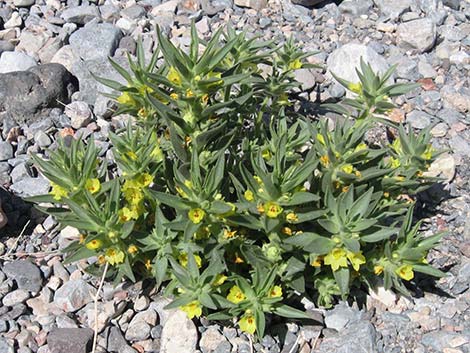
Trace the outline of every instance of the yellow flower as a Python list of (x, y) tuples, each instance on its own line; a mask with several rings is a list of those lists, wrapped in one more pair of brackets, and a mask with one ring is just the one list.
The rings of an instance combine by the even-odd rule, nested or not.
[(223, 284), (227, 279), (228, 277), (226, 275), (222, 274), (218, 274), (215, 278), (213, 282), (212, 283), (213, 286), (219, 286)]
[(153, 181), (153, 176), (148, 173), (144, 172), (146, 173), (139, 174), (137, 177), (137, 183), (142, 187), (146, 187), (150, 185)]
[(80, 234), (79, 237), (79, 244), (84, 244), (86, 237), (84, 234)]
[(179, 307), (180, 310), (184, 311), (187, 315), (189, 319), (191, 319), (195, 317), (198, 317), (202, 315), (202, 308), (199, 302), (200, 301), (195, 300), (185, 305)]
[(100, 191), (101, 185), (99, 180), (95, 178), (92, 179), (88, 179), (85, 184), (86, 189), (91, 193), (94, 194)]
[(170, 67), (167, 77), (169, 81), (170, 81), (174, 84), (180, 86), (182, 81), (181, 78), (181, 77), (177, 70), (173, 67)]
[(329, 159), (328, 155), (324, 155), (320, 157), (320, 162), (323, 166), (328, 167), (330, 163), (330, 159)]
[(348, 89), (353, 92), (359, 94), (362, 92), (362, 84), (360, 83), (352, 83), (348, 85)]
[(115, 231), (109, 231), (107, 235), (109, 237), (107, 238), (113, 239), (118, 235)]
[(311, 266), (314, 267), (321, 267), (323, 258), (323, 256), (316, 256), (311, 263)]
[(391, 168), (396, 168), (400, 167), (401, 164), (399, 159), (392, 157), (390, 157), (389, 164)]
[(270, 298), (274, 298), (281, 297), (282, 295), (282, 289), (281, 287), (276, 285), (271, 288), (269, 292), (269, 296)]
[(229, 239), (235, 237), (235, 236), (237, 232), (236, 230), (231, 231), (227, 229), (224, 229), (224, 238)]
[(265, 212), (264, 205), (262, 204), (258, 204), (257, 207), (258, 212), (261, 214)]
[(235, 304), (237, 304), (241, 302), (246, 299), (246, 297), (239, 287), (235, 285), (230, 289), (228, 296), (227, 294), (227, 300)]
[(343, 166), (342, 166), (341, 170), (346, 173), (349, 174), (351, 174), (353, 172), (353, 168), (354, 169), (352, 164), (347, 164)]
[(264, 205), (264, 209), (266, 213), (266, 215), (270, 218), (275, 218), (279, 216), (283, 211), (283, 209), (280, 205), (275, 202), (271, 201), (269, 201)]
[(153, 150), (150, 155), (157, 161), (159, 161), (163, 160), (163, 153), (159, 146), (157, 144)]
[(262, 152), (262, 158), (266, 160), (270, 160), (272, 156), (271, 153), (272, 152), (268, 149), (264, 149)]
[(241, 330), (250, 334), (254, 334), (256, 330), (256, 322), (255, 318), (252, 313), (247, 311), (241, 318), (238, 323), (239, 326)]
[(432, 157), (434, 151), (434, 147), (433, 149), (432, 145), (428, 145), (425, 151), (421, 156), (422, 158), (426, 160), (430, 160)]
[[(181, 265), (186, 268), (188, 263), (188, 254), (184, 252), (179, 255), (178, 259)], [(198, 255), (193, 255), (198, 268), (201, 268), (202, 264), (202, 260), (200, 256)]]
[(138, 250), (137, 246), (132, 244), (132, 245), (129, 246), (127, 250), (128, 253), (132, 254), (132, 255), (137, 253), (138, 251)]
[(201, 98), (201, 101), (205, 104), (207, 104), (209, 99), (209, 95), (208, 94), (204, 94)]
[(95, 239), (86, 243), (86, 248), (90, 250), (96, 250), (100, 248), (103, 244), (101, 240), (97, 239)]
[(290, 70), (294, 70), (299, 69), (302, 67), (302, 61), (301, 63), (300, 59), (297, 59), (289, 63), (289, 66), (288, 66)]
[(144, 196), (143, 192), (138, 188), (134, 188), (130, 187), (124, 190), (124, 196), (127, 202), (128, 202), (132, 205), (136, 205), (140, 203), (143, 200)]
[(414, 274), (412, 265), (402, 265), (402, 266), (396, 269), (395, 272), (402, 278), (408, 281), (409, 281), (414, 278)]
[(186, 91), (186, 97), (189, 98), (194, 97), (194, 92), (190, 89), (188, 88)]
[(379, 275), (383, 272), (384, 268), (382, 265), (375, 265), (374, 268), (374, 274)]
[(361, 265), (366, 263), (366, 260), (361, 251), (355, 253), (351, 252), (348, 252), (347, 255), (348, 258), (355, 271), (358, 271)]
[(128, 151), (124, 154), (132, 160), (134, 161), (137, 160), (138, 157), (136, 153), (132, 151)]
[(282, 233), (286, 235), (291, 236), (293, 233), (292, 229), (289, 227), (283, 227), (281, 230)]
[(103, 265), (106, 261), (105, 256), (103, 255), (99, 255), (97, 261), (98, 259), (98, 264), (101, 265)]
[(362, 175), (360, 171), (356, 170), (354, 173), (356, 177), (360, 178)]
[(359, 144), (358, 144), (355, 149), (355, 152), (360, 151), (366, 149), (367, 149), (368, 146), (364, 143), (363, 142)]
[(234, 263), (237, 264), (241, 264), (245, 262), (238, 254), (237, 252), (235, 255)]
[(195, 224), (198, 224), (204, 219), (205, 215), (205, 211), (199, 208), (194, 208), (196, 209), (192, 209), (188, 212), (188, 216), (191, 221)]
[(345, 193), (349, 190), (349, 186), (343, 186), (341, 191), (344, 193)]
[(128, 105), (135, 105), (135, 101), (133, 97), (127, 92), (124, 92), (116, 99), (118, 103)]
[(253, 177), (257, 183), (261, 185), (262, 183), (263, 185), (263, 182), (261, 178), (259, 176), (255, 175)]
[(178, 94), (174, 92), (170, 94), (170, 97), (175, 100), (179, 99), (178, 98)]
[(298, 221), (298, 215), (293, 212), (291, 212), (286, 215), (286, 221), (290, 223), (293, 223)]
[(54, 200), (60, 201), (63, 197), (67, 197), (68, 196), (68, 192), (67, 189), (64, 188), (55, 183), (51, 182), (52, 190), (51, 188), (50, 194), (53, 196)]
[(247, 190), (244, 192), (244, 196), (247, 201), (252, 201), (254, 200), (254, 196), (252, 191), (251, 190)]
[(348, 267), (347, 256), (347, 254), (345, 250), (341, 248), (335, 248), (330, 251), (330, 253), (325, 256), (324, 261), (325, 265), (330, 265), (333, 271), (337, 271), (340, 267)]
[(146, 260), (144, 265), (147, 270), (150, 271), (152, 268), (151, 260), (149, 259)]
[(121, 263), (124, 261), (125, 256), (124, 252), (118, 249), (114, 248), (111, 248), (106, 251), (105, 256), (106, 262), (107, 260), (109, 264), (113, 265)]
[(135, 210), (132, 210), (127, 207), (124, 207), (118, 211), (119, 219), (120, 222), (123, 223), (130, 221), (132, 219), (137, 219), (139, 215), (138, 214)]
[(399, 140), (398, 138), (394, 140), (392, 144), (392, 148), (398, 153), (399, 153), (403, 150), (402, 149), (400, 138)]

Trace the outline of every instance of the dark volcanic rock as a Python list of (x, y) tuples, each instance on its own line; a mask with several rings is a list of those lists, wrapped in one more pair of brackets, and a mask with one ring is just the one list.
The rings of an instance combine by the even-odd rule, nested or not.
[(93, 331), (91, 329), (81, 328), (58, 328), (60, 329), (55, 329), (49, 333), (47, 340), (50, 352), (53, 353), (85, 353), (90, 352), (93, 335)]
[(39, 66), (35, 66), (27, 71), (22, 71), (0, 74), (0, 120), (9, 117), (19, 123), (38, 120), (39, 118), (48, 114), (52, 108), (61, 106), (70, 102), (70, 97), (72, 93), (76, 91), (78, 85), (75, 77), (71, 74), (60, 64), (52, 63)]

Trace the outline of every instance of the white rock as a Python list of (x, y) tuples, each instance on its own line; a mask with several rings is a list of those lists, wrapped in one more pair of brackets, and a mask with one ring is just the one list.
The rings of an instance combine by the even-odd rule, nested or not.
[(161, 343), (161, 353), (192, 353), (196, 351), (196, 346), (198, 338), (197, 330), (194, 324), (183, 311), (177, 310), (170, 315), (162, 330)]
[(79, 230), (75, 228), (70, 226), (67, 226), (63, 228), (60, 233), (60, 237), (63, 238), (72, 240), (76, 240), (79, 239), (80, 235), (80, 231)]
[(448, 183), (454, 178), (456, 170), (456, 163), (454, 158), (450, 153), (445, 153), (439, 156), (438, 156), (436, 160), (432, 163), (428, 171), (423, 174), (426, 176), (437, 177), (441, 177), (445, 178), (445, 182)]
[(151, 15), (155, 16), (159, 16), (163, 13), (175, 13), (179, 2), (178, 0), (171, 0), (163, 3), (152, 8)]
[(463, 51), (459, 51), (459, 52), (453, 54), (449, 56), (450, 63), (455, 64), (468, 64), (470, 61), (470, 57), (467, 53)]
[(14, 306), (14, 305), (22, 303), (26, 301), (29, 297), (29, 293), (27, 290), (21, 289), (17, 289), (5, 295), (2, 300), (3, 305), (10, 307)]
[(36, 60), (24, 53), (20, 52), (12, 52), (6, 51), (8, 52), (3, 52), (0, 58), (0, 73), (5, 73), (19, 71), (23, 71), (27, 70), (32, 67), (37, 65)]
[(82, 101), (76, 101), (66, 105), (64, 112), (67, 116), (71, 118), (71, 125), (74, 129), (78, 129), (87, 125), (92, 121), (92, 112), (87, 103)]
[(5, 21), (4, 28), (7, 29), (21, 26), (23, 22), (23, 21), (21, 17), (18, 12), (13, 12), (11, 15), (10, 19), (6, 22)]
[(54, 299), (54, 303), (65, 312), (72, 312), (76, 311), (92, 301), (95, 289), (83, 280), (72, 280), (67, 282), (55, 292)]
[(434, 45), (437, 37), (436, 26), (434, 22), (426, 17), (422, 19), (419, 19), (408, 22), (402, 23), (397, 27), (397, 42), (399, 46), (405, 49), (410, 50), (416, 49), (420, 52), (424, 52), (430, 50)]
[(53, 63), (58, 63), (63, 65), (68, 71), (72, 71), (72, 68), (75, 63), (81, 60), (78, 54), (75, 53), (70, 45), (66, 45), (59, 49), (52, 58), (51, 61)]

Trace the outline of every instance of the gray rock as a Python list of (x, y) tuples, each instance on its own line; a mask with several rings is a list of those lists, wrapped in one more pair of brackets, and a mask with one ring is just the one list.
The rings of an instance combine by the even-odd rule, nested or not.
[(447, 6), (453, 9), (454, 10), (458, 10), (460, 9), (460, 5), (461, 1), (459, 0), (443, 0), (443, 5)]
[(50, 184), (48, 180), (41, 176), (36, 178), (28, 177), (23, 179), (15, 183), (10, 186), (10, 190), (16, 195), (22, 197), (26, 197), (47, 194), (50, 188)]
[(149, 324), (143, 321), (136, 321), (131, 324), (129, 324), (129, 326), (126, 332), (125, 336), (126, 340), (133, 342), (135, 341), (139, 341), (147, 339), (150, 335), (151, 328)]
[(352, 82), (358, 82), (359, 80), (355, 69), (360, 67), (360, 59), (362, 58), (365, 62), (370, 64), (375, 72), (385, 73), (389, 66), (384, 58), (377, 54), (374, 50), (367, 46), (358, 44), (347, 44), (332, 52), (327, 61), (328, 70), (339, 77)]
[(72, 68), (75, 63), (79, 61), (80, 61), (80, 56), (74, 51), (70, 45), (65, 45), (57, 51), (54, 55), (51, 60), (52, 63), (57, 63), (63, 65), (68, 71), (72, 72)]
[(41, 289), (42, 285), (42, 279), (41, 272), (37, 266), (31, 262), (27, 260), (17, 260), (10, 263), (4, 264), (3, 271), (6, 275), (17, 283), (18, 288), (27, 290), (33, 292), (37, 292)]
[[(98, 59), (83, 61), (79, 61), (75, 63), (72, 69), (72, 73), (78, 78), (80, 85), (80, 90), (77, 99), (84, 101), (90, 105), (94, 105), (98, 96), (98, 92), (111, 93), (113, 90), (97, 82), (91, 73), (92, 73), (98, 76), (117, 81), (125, 85), (127, 84), (125, 80), (116, 71), (111, 65), (107, 59), (100, 58), (102, 59)], [(119, 57), (114, 60), (123, 67), (128, 68), (128, 60), (124, 57)]]
[(80, 101), (75, 101), (65, 106), (64, 112), (71, 120), (71, 125), (74, 129), (78, 129), (87, 125), (91, 122), (92, 118), (92, 113), (87, 103)]
[(66, 312), (73, 312), (78, 310), (93, 300), (93, 294), (95, 289), (83, 280), (81, 279), (68, 281), (64, 284), (55, 292), (54, 299), (54, 303), (60, 308)]
[(362, 316), (361, 312), (348, 306), (346, 302), (341, 302), (332, 310), (331, 310), (326, 313), (324, 321), (327, 328), (334, 329), (340, 331), (348, 325), (352, 324), (360, 320)]
[[(265, 0), (234, 0), (235, 5), (242, 7), (244, 7), (251, 8), (256, 10), (260, 10), (266, 7), (267, 5), (267, 1)], [(301, 1), (307, 1), (305, 0), (298, 0)]]
[(12, 45), (9, 41), (1, 40), (0, 41), (0, 56), (3, 52), (10, 51), (14, 51), (15, 48), (13, 44)]
[(9, 142), (5, 141), (0, 141), (0, 161), (5, 161), (12, 158), (13, 156), (13, 148), (11, 144)]
[(228, 9), (233, 7), (233, 1), (231, 0), (201, 0), (200, 2), (203, 12), (210, 16), (212, 16), (220, 12), (222, 12), (226, 9)]
[(301, 83), (301, 88), (304, 92), (311, 89), (315, 86), (316, 82), (315, 76), (313, 70), (309, 69), (299, 69), (294, 71), (294, 75), (296, 80)]
[(410, 9), (413, 4), (413, 0), (374, 0), (375, 4), (379, 9), (382, 14), (388, 17), (393, 20), (397, 19), (397, 18)]
[(6, 320), (0, 320), (0, 333), (3, 333), (8, 331), (8, 326), (9, 328), (8, 321)]
[(359, 352), (368, 353), (375, 353), (378, 351), (375, 344), (376, 338), (376, 332), (373, 325), (370, 322), (361, 320), (349, 326), (338, 335), (324, 338), (319, 348), (318, 352), (323, 353), (329, 353), (333, 352), (338, 353), (355, 353)]
[(432, 116), (424, 112), (415, 110), (407, 114), (406, 118), (407, 122), (409, 122), (413, 128), (419, 129), (423, 129), (427, 127), (431, 124), (432, 118)]
[(292, 0), (292, 3), (295, 4), (303, 6), (310, 7), (318, 4), (324, 1), (325, 0)]
[(426, 78), (434, 78), (437, 76), (437, 72), (433, 67), (432, 65), (427, 62), (423, 60), (420, 60), (418, 64), (418, 70), (421, 75)]
[(179, 353), (183, 352), (192, 353), (196, 352), (196, 346), (198, 339), (197, 330), (194, 324), (183, 311), (177, 310), (171, 314), (163, 327), (161, 341), (161, 353)]
[(3, 297), (2, 302), (5, 306), (13, 307), (17, 304), (24, 303), (29, 297), (29, 293), (27, 290), (21, 289), (17, 289), (11, 292), (10, 292)]
[(15, 353), (13, 342), (13, 341), (3, 337), (0, 337), (0, 352), (3, 353)]
[(14, 0), (13, 3), (16, 7), (29, 7), (35, 4), (35, 0)]
[(43, 131), (39, 131), (34, 135), (34, 139), (38, 146), (42, 148), (49, 146), (52, 142), (51, 138)]
[(348, 14), (355, 16), (359, 16), (361, 15), (368, 14), (368, 13), (371, 8), (373, 4), (371, 0), (345, 0), (338, 6), (339, 10), (343, 13)]
[(138, 5), (133, 5), (126, 8), (121, 11), (121, 16), (131, 20), (138, 19), (144, 16), (146, 12), (144, 8)]
[(86, 328), (59, 328), (51, 330), (47, 337), (47, 342), (50, 353), (87, 353), (91, 351), (91, 347), (93, 335), (93, 330)]
[(207, 330), (202, 333), (199, 343), (200, 348), (203, 353), (210, 353), (214, 352), (217, 348), (228, 340), (221, 334), (217, 328), (213, 327), (209, 327)]
[(46, 64), (44, 65), (36, 66), (27, 71), (0, 74), (0, 112), (0, 116), (8, 116), (18, 123), (22, 123), (26, 121), (31, 122), (35, 121), (44, 116), (49, 114), (52, 108), (58, 107), (69, 102), (71, 94), (77, 89), (76, 79), (60, 64)]
[(107, 342), (107, 351), (112, 352), (117, 352), (122, 353), (123, 351), (131, 353), (132, 352), (138, 352), (136, 351), (130, 347), (118, 327), (114, 326), (110, 328), (108, 337)]
[(423, 18), (400, 24), (397, 28), (397, 41), (399, 46), (410, 51), (414, 49), (420, 52), (425, 52), (431, 49), (435, 43), (437, 35), (435, 23), (429, 19)]
[(1, 54), (0, 61), (0, 73), (6, 73), (27, 70), (32, 67), (37, 65), (36, 60), (23, 52), (6, 51)]
[(457, 42), (462, 40), (463, 39), (467, 36), (467, 33), (458, 27), (457, 27), (453, 25), (445, 25), (440, 27), (439, 28), (439, 35), (446, 40), (453, 42)]
[(94, 23), (79, 29), (70, 36), (69, 42), (73, 51), (84, 60), (91, 60), (95, 59), (104, 60), (109, 56), (113, 55), (116, 48), (117, 48), (122, 35), (121, 31), (109, 23)]
[(442, 353), (445, 348), (451, 348), (450, 343), (454, 340), (460, 337), (466, 339), (468, 343), (469, 338), (455, 332), (443, 331), (435, 331), (424, 334), (421, 340), (422, 344), (435, 350)]
[(414, 81), (419, 79), (419, 75), (418, 66), (415, 61), (405, 56), (401, 56), (398, 61), (394, 60), (390, 60), (388, 61), (394, 64), (397, 64), (397, 68), (395, 74), (397, 78), (405, 79)]
[(95, 18), (100, 17), (100, 13), (98, 8), (93, 5), (81, 5), (83, 6), (70, 7), (64, 10), (61, 15), (61, 18), (68, 22), (77, 23), (75, 24), (83, 25), (89, 22)]

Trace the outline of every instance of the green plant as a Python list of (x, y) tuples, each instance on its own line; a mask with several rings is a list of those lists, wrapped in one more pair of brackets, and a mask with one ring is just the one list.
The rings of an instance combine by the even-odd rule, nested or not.
[[(36, 202), (54, 203), (54, 207), (41, 207), (44, 212), (54, 215), (63, 226), (70, 225), (80, 229), (83, 238), (66, 249), (69, 261), (97, 256), (97, 260), (88, 269), (96, 274), (107, 261), (116, 280), (154, 277), (158, 286), (164, 284), (166, 294), (175, 298), (169, 307), (179, 307), (191, 317), (206, 315), (212, 320), (238, 317), (241, 330), (263, 335), (266, 314), (302, 318), (309, 315), (295, 308), (301, 296), (316, 297), (318, 305), (331, 306), (337, 296), (347, 297), (352, 286), (374, 286), (377, 279), (383, 278), (385, 287), (407, 292), (402, 282), (412, 280), (416, 271), (440, 277), (443, 273), (424, 262), (427, 251), (439, 241), (441, 234), (426, 238), (419, 233), (419, 223), (413, 226), (413, 196), (436, 181), (423, 174), (439, 153), (430, 148), (429, 128), (416, 135), (409, 127), (385, 121), (380, 115), (393, 107), (389, 97), (406, 92), (416, 86), (401, 84), (386, 86), (393, 69), (380, 78), (367, 64), (362, 63), (359, 84), (338, 80), (358, 96), (333, 107), (340, 112), (332, 130), (326, 122), (309, 119), (292, 110), (290, 90), (299, 85), (294, 79), (293, 70), (312, 67), (304, 62), (306, 56), (290, 41), (279, 47), (228, 29), (227, 34), (219, 30), (208, 43), (199, 39), (193, 25), (191, 46), (188, 53), (176, 47), (158, 31), (159, 47), (147, 65), (139, 42), (135, 61), (130, 57), (130, 73), (112, 61), (113, 66), (128, 82), (127, 87), (97, 76), (100, 82), (113, 88), (117, 93), (110, 95), (120, 104), (117, 113), (129, 113), (136, 118), (126, 128), (111, 135), (116, 166), (109, 169), (107, 161), (100, 159), (93, 141), (74, 140), (70, 147), (62, 145), (45, 160), (34, 156), (35, 162), (53, 184), (51, 194), (30, 199)], [(398, 137), (390, 142), (371, 142), (365, 136), (369, 129), (382, 123), (397, 131)], [(271, 71), (263, 74), (261, 63)]]

